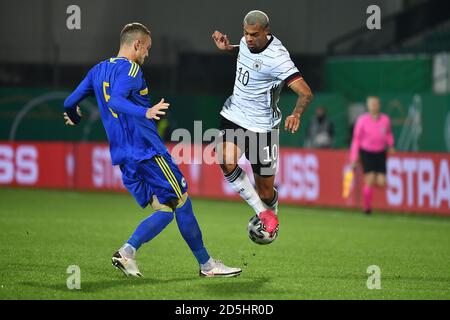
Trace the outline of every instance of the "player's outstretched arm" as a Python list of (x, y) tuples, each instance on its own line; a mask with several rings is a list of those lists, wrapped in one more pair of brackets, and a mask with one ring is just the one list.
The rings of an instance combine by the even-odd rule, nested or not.
[(67, 97), (64, 102), (64, 107), (65, 111), (63, 115), (66, 125), (71, 125), (71, 126), (75, 125), (79, 123), (81, 119), (81, 112), (78, 104), (84, 99), (88, 96), (93, 95), (94, 91), (93, 90), (91, 79), (91, 70), (74, 91), (74, 92)]
[[(107, 106), (115, 112), (126, 114), (138, 117), (145, 117), (148, 119), (154, 119), (159, 120), (161, 115), (165, 115), (164, 109), (168, 109), (169, 105), (163, 99), (156, 105), (147, 107), (134, 103), (129, 97), (131, 92), (140, 89), (141, 83), (139, 76), (134, 77), (129, 75), (130, 65), (125, 65), (119, 72), (119, 76), (116, 78), (114, 86), (112, 89), (109, 101), (107, 102)], [(139, 75), (141, 71), (139, 70), (137, 75)]]
[(229, 40), (227, 36), (216, 30), (212, 35), (212, 37), (218, 49), (225, 51), (231, 52), (235, 52), (239, 51), (239, 45), (231, 45)]
[(285, 123), (285, 130), (289, 130), (292, 134), (296, 132), (300, 126), (300, 119), (302, 114), (306, 111), (308, 106), (314, 97), (310, 88), (303, 78), (299, 78), (299, 79), (291, 83), (289, 86), (298, 96), (297, 102), (295, 107), (291, 115), (286, 118)]
[(160, 116), (165, 114), (164, 110), (168, 109), (170, 104), (165, 102), (164, 103), (164, 98), (157, 104), (149, 108), (143, 107), (134, 103), (128, 99), (119, 92), (118, 92), (111, 96), (110, 100), (108, 103), (108, 107), (112, 108), (116, 112), (118, 112), (138, 117), (146, 117), (147, 119), (151, 119), (160, 120)]

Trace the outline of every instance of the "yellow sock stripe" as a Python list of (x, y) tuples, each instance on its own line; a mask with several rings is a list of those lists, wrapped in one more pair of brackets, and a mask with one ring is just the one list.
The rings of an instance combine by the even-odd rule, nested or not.
[(166, 178), (169, 182), (174, 190), (178, 197), (179, 198), (183, 197), (182, 196), (182, 194), (178, 184), (175, 178), (171, 175), (170, 176), (170, 171), (166, 168), (161, 160), (161, 158), (160, 158), (156, 160), (158, 161), (158, 163)]
[(132, 74), (134, 71), (135, 67), (136, 67), (134, 62), (131, 62), (131, 67), (128, 74), (130, 76), (132, 76)]
[(139, 65), (135, 63), (134, 63), (136, 67), (134, 73), (130, 76), (135, 77), (136, 77), (137, 74), (139, 70)]
[(156, 162), (157, 162), (166, 178), (169, 182), (174, 190), (178, 197), (179, 198), (183, 197), (182, 196), (182, 194), (177, 182), (176, 181), (173, 176), (170, 175), (169, 172), (162, 162), (160, 157), (156, 156), (155, 157)]

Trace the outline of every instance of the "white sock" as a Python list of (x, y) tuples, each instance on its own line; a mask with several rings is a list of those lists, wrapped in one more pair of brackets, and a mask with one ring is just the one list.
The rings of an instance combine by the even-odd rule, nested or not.
[(126, 258), (131, 259), (135, 259), (136, 249), (128, 243), (125, 243), (119, 250), (120, 253)]
[(275, 195), (273, 199), (270, 204), (264, 204), (267, 209), (272, 210), (277, 216), (278, 212), (278, 192), (276, 188), (274, 188), (274, 193)]
[(210, 257), (210, 259), (205, 263), (200, 265), (200, 266), (203, 271), (207, 271), (212, 269), (213, 268), (213, 264), (214, 260)]
[(226, 180), (230, 183), (234, 191), (238, 192), (243, 199), (255, 210), (256, 214), (258, 214), (266, 210), (264, 203), (261, 200), (255, 189), (251, 183), (245, 171), (238, 166), (230, 173), (225, 175)]

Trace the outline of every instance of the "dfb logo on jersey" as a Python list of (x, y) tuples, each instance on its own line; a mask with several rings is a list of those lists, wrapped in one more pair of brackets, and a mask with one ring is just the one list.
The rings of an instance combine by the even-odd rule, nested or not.
[(257, 71), (260, 71), (263, 63), (261, 60), (257, 59), (256, 59), (253, 64), (253, 69)]

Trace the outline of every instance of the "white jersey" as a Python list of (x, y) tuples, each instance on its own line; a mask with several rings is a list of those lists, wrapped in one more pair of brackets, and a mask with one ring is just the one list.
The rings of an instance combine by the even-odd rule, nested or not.
[(236, 75), (233, 93), (226, 101), (220, 114), (227, 119), (236, 124), (246, 129), (256, 132), (267, 132), (274, 128), (278, 128), (282, 115), (278, 106), (279, 96), (285, 82), (289, 83), (302, 77), (299, 71), (292, 61), (288, 52), (279, 39), (272, 35), (269, 35), (269, 42), (263, 50), (257, 53), (252, 53), (248, 48), (244, 36), (241, 40), (239, 46), (239, 54), (237, 60)]

